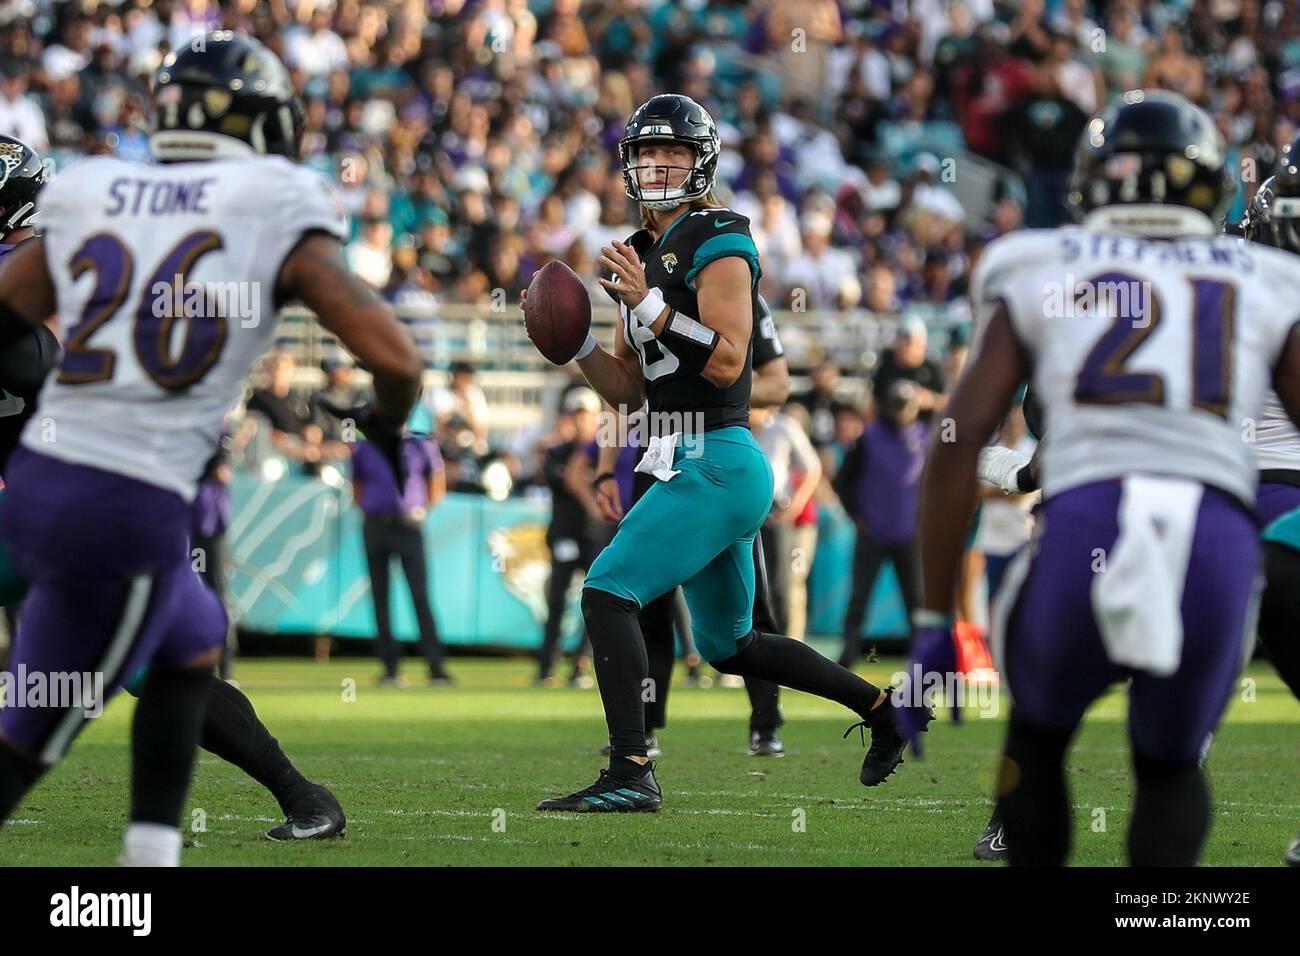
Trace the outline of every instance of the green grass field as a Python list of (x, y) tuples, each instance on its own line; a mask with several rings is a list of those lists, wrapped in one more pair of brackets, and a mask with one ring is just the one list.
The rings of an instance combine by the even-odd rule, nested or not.
[[(597, 692), (530, 688), (531, 666), (520, 660), (454, 659), (455, 688), (377, 689), (370, 660), (257, 660), (241, 661), (238, 676), (263, 718), (304, 772), (333, 788), (350, 816), (346, 840), (281, 846), (261, 838), (279, 812), (272, 798), (237, 770), (202, 752), (190, 801), (191, 814), (206, 817), (206, 831), (189, 834), (185, 865), (748, 865), (979, 865), (970, 854), (990, 809), (991, 780), (1003, 733), (1001, 718), (971, 719), (956, 727), (943, 720), (929, 735), (926, 762), (909, 761), (883, 786), (867, 791), (856, 782), (863, 751), (856, 735), (840, 740), (852, 717), (833, 704), (793, 692), (785, 695), (787, 757), (775, 761), (745, 756), (747, 702), (743, 690), (674, 687), (659, 774), (666, 805), (658, 815), (575, 815), (534, 813), (536, 800), (587, 785), (602, 765), (603, 722)], [(1300, 708), (1267, 665), (1254, 665), (1245, 676), (1254, 681), (1254, 701), (1236, 698), (1215, 742), (1209, 765), (1217, 811), (1205, 863), (1274, 866), (1300, 823)], [(109, 865), (118, 851), (127, 793), (127, 737), (133, 701), (122, 696), (84, 733), (65, 762), (46, 778), (0, 834), (0, 861), (5, 865)], [(1075, 747), (1070, 781), (1076, 813), (1075, 864), (1122, 865), (1130, 796), (1124, 696), (1116, 692), (1096, 705)], [(884, 681), (901, 662), (891, 658), (864, 668), (871, 680)], [(344, 702), (344, 683), (356, 680), (356, 702)]]

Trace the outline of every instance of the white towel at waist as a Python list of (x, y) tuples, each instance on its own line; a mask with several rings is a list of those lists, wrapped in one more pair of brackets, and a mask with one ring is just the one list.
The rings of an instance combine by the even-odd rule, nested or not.
[(1123, 479), (1118, 518), (1119, 537), (1092, 584), (1092, 604), (1107, 656), (1114, 664), (1168, 677), (1179, 668), (1183, 639), (1181, 603), (1203, 486), (1193, 480), (1136, 474)]

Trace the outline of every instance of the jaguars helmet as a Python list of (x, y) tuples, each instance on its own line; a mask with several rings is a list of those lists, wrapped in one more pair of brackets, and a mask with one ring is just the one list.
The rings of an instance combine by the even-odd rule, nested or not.
[(270, 154), (297, 158), (303, 115), (289, 73), (276, 55), (255, 39), (227, 30), (203, 34), (167, 56), (154, 76), (154, 103), (158, 122), (149, 142), (155, 158), (163, 162)]
[(1188, 231), (1190, 219), (1182, 210), (1194, 210), (1218, 224), (1237, 189), (1223, 138), (1209, 115), (1179, 94), (1157, 90), (1132, 90), (1115, 99), (1086, 126), (1077, 149), (1068, 202), (1085, 216), (1105, 207), (1128, 224), (1127, 228), (1153, 235), (1178, 235)]
[(46, 170), (41, 158), (32, 148), (12, 137), (0, 134), (0, 239), (23, 227), (35, 227), (36, 207), (36, 198), (46, 182)]
[[(626, 195), (652, 210), (667, 210), (707, 195), (713, 189), (720, 150), (720, 142), (713, 119), (701, 105), (689, 97), (679, 94), (662, 94), (653, 97), (637, 108), (629, 120), (619, 146)], [(669, 167), (686, 169), (688, 175), (681, 186), (648, 191), (643, 189), (638, 179), (635, 151), (638, 145), (655, 141), (669, 141), (688, 144), (695, 152), (691, 167)]]

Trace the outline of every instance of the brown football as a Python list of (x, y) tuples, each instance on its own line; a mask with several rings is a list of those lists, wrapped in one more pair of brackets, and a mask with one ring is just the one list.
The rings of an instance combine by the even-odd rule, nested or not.
[(558, 260), (552, 260), (535, 274), (528, 289), (524, 307), (524, 321), (529, 337), (541, 354), (554, 364), (563, 365), (572, 360), (590, 332), (592, 316), (590, 299), (583, 283), (570, 267)]

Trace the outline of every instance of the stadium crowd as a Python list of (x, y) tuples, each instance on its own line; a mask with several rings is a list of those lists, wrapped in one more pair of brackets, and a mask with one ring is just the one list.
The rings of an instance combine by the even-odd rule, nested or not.
[[(600, 247), (639, 228), (635, 207), (625, 195), (616, 143), (633, 108), (658, 91), (680, 91), (700, 101), (716, 119), (723, 145), (718, 177), (722, 202), (747, 215), (762, 258), (761, 292), (776, 309), (834, 311), (844, 325), (887, 317), (899, 331), (873, 367), (847, 366), (813, 348), (804, 388), (771, 424), (774, 454), (782, 456), (792, 494), (775, 518), (806, 548), (818, 508), (845, 508), (866, 535), (867, 522), (839, 468), (882, 422), (921, 433), (959, 370), (969, 334), (968, 277), (983, 244), (1008, 231), (1063, 222), (1072, 149), (1089, 116), (1110, 96), (1137, 85), (1173, 88), (1215, 115), (1245, 182), (1230, 217), (1238, 217), (1258, 177), (1300, 124), (1300, 4), (1278, 0), (779, 0), (478, 0), (103, 0), (10, 0), (0, 7), (0, 131), (24, 140), (62, 167), (82, 153), (147, 156), (148, 80), (166, 53), (206, 30), (231, 27), (257, 37), (286, 60), (305, 105), (304, 161), (335, 183), (351, 216), (350, 266), (392, 302), (433, 311), (450, 302), (490, 307), (499, 289), (513, 303), (542, 263), (560, 257), (588, 280), (593, 300), (606, 301), (594, 273)], [(482, 490), (480, 474), (495, 455), (509, 464), (517, 494), (544, 484), (546, 452), (567, 439), (563, 412), (548, 434), (490, 449), (489, 410), (471, 367), (459, 367), (425, 408), (454, 490)], [(266, 420), (273, 451), (310, 469), (348, 456), (347, 446), (292, 383), (292, 355), (277, 354), (247, 406)], [(977, 211), (952, 188), (968, 157), (1003, 171)], [(354, 400), (346, 356), (328, 358), (320, 374), (336, 405)], [(899, 526), (863, 560), (862, 573), (907, 542), (911, 530)], [(999, 521), (989, 554), (1004, 554), (1023, 521)], [(801, 436), (815, 449), (820, 478), (810, 490)], [(780, 598), (795, 630), (804, 599)], [(897, 488), (900, 509), (915, 489)], [(897, 474), (920, 474), (910, 460)], [(803, 586), (795, 573), (781, 587)]]

